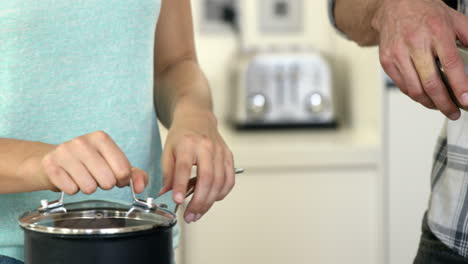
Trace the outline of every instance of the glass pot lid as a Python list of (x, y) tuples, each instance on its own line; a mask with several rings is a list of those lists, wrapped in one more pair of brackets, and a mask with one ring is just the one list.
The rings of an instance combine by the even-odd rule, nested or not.
[[(98, 200), (94, 200), (65, 204), (63, 203), (64, 193), (62, 192), (59, 200), (51, 202), (44, 200), (41, 201), (41, 206), (37, 209), (23, 214), (19, 219), (20, 226), (28, 230), (45, 233), (73, 235), (112, 234), (126, 233), (147, 230), (160, 227), (172, 227), (176, 222), (176, 216), (177, 206), (173, 212), (168, 210), (166, 205), (154, 203), (154, 199), (150, 197), (145, 200), (138, 199), (135, 194), (132, 180), (130, 180), (130, 185), (133, 201), (131, 205), (113, 202)], [(186, 197), (190, 196), (194, 192), (198, 177), (190, 178), (187, 188)], [(243, 173), (245, 169), (235, 168), (235, 174)]]
[(176, 217), (174, 213), (166, 209), (164, 205), (158, 205), (154, 203), (152, 198), (148, 198), (146, 201), (138, 199), (133, 195), (133, 204), (129, 205), (113, 202), (98, 200), (92, 200), (66, 204), (63, 204), (63, 198), (64, 194), (62, 192), (60, 200), (49, 203), (45, 200), (41, 201), (42, 206), (37, 209), (23, 214), (19, 219), (19, 225), (28, 230), (45, 233), (55, 234), (78, 235), (107, 234), (116, 234), (147, 230), (160, 227), (172, 227), (176, 222)]

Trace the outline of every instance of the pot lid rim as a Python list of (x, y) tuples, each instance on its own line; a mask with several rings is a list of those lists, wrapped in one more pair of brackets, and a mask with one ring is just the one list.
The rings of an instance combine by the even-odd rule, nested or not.
[[(85, 201), (65, 204), (64, 208), (82, 205), (102, 204), (103, 207), (96, 206), (94, 207), (80, 207), (65, 211), (53, 212), (43, 212), (39, 208), (24, 213), (18, 218), (18, 222), (21, 227), (29, 230), (44, 233), (67, 235), (84, 235), (107, 234), (119, 234), (147, 230), (160, 227), (168, 227), (172, 226), (177, 222), (175, 213), (156, 205), (152, 208), (147, 210), (143, 210), (124, 204), (115, 202), (111, 202), (103, 200), (87, 200)], [(106, 228), (60, 227), (48, 226), (44, 223), (40, 223), (41, 220), (67, 220), (88, 219), (94, 219), (90, 216), (96, 213), (105, 213), (105, 219), (130, 219), (139, 221), (143, 224), (137, 224), (129, 226), (113, 227)], [(160, 222), (150, 216), (160, 217)], [(108, 205), (114, 205), (114, 208)]]
[(177, 221), (174, 220), (170, 223), (163, 225), (143, 225), (131, 227), (116, 228), (86, 229), (65, 228), (49, 227), (42, 226), (33, 224), (24, 224), (20, 223), (20, 226), (26, 230), (40, 233), (70, 236), (95, 235), (109, 235), (130, 233), (142, 231), (147, 231), (153, 229), (163, 228), (167, 228), (171, 227), (175, 225)]

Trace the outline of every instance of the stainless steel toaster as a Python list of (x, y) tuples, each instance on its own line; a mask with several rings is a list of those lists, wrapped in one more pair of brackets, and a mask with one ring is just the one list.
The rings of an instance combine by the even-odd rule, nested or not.
[(233, 121), (238, 128), (318, 127), (336, 127), (335, 109), (333, 97), (333, 87), (330, 66), (323, 56), (315, 52), (263, 52), (244, 56), (238, 61), (235, 73), (235, 81), (234, 93), (231, 99), (232, 105)]

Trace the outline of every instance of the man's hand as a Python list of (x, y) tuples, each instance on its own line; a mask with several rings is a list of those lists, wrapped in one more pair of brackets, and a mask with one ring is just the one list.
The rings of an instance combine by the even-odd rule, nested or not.
[(441, 0), (382, 0), (372, 20), (372, 27), (379, 33), (380, 53), (380, 61), (385, 71), (394, 81), (401, 91), (428, 108), (438, 109), (450, 119), (455, 120), (460, 117), (460, 111), (456, 105), (451, 99), (448, 91), (441, 79), (434, 60), (438, 57), (447, 75), (455, 96), (462, 106), (468, 106), (468, 79), (465, 73), (463, 63), (456, 47), (456, 40), (468, 45), (468, 18), (444, 4)]
[(175, 118), (169, 131), (162, 158), (162, 162), (164, 179), (164, 186), (161, 191), (160, 195), (172, 189), (174, 201), (179, 204), (183, 203), (185, 199), (187, 185), (191, 175), (191, 170), (193, 165), (197, 165), (197, 172), (198, 180), (193, 198), (187, 208), (184, 216), (187, 223), (199, 220), (212, 206), (217, 201), (224, 199), (232, 189), (235, 183), (234, 166), (233, 155), (218, 132), (216, 119), (210, 111), (201, 111), (195, 112), (193, 111)]

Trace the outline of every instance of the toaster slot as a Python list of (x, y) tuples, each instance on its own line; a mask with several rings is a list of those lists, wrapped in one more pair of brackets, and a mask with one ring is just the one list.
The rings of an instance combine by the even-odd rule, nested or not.
[(295, 64), (294, 64), (290, 67), (289, 80), (290, 87), (288, 89), (290, 92), (291, 103), (295, 104), (299, 103), (299, 97), (300, 73), (300, 69), (299, 65)]

